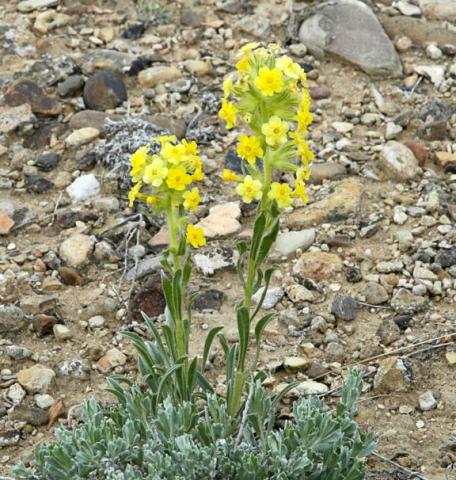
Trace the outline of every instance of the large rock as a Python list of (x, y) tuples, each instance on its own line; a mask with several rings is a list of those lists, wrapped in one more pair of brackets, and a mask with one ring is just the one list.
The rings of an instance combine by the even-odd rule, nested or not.
[(140, 72), (138, 76), (138, 80), (141, 86), (148, 88), (154, 87), (159, 84), (164, 83), (171, 82), (178, 79), (182, 77), (181, 71), (177, 67), (173, 66), (156, 66), (147, 69)]
[(36, 121), (36, 118), (32, 112), (31, 107), (28, 103), (25, 103), (20, 105), (11, 107), (0, 107), (0, 132), (5, 133), (9, 133), (19, 128), (27, 127), (31, 128)]
[(400, 15), (392, 17), (385, 15), (381, 15), (381, 20), (386, 31), (390, 38), (393, 39), (398, 36), (407, 36), (412, 42), (424, 48), (430, 43), (435, 43), (441, 47), (451, 45), (456, 47), (456, 32), (449, 29), (438, 23), (428, 22), (423, 22), (419, 19), (412, 18)]
[(22, 310), (18, 307), (14, 305), (9, 304), (5, 305), (0, 305), (0, 336), (4, 336), (18, 331), (25, 328), (26, 324), (24, 320), (24, 314)]
[(93, 249), (93, 242), (90, 236), (82, 234), (74, 234), (61, 244), (59, 251), (59, 255), (66, 264), (72, 267), (80, 266), (87, 262), (89, 256)]
[(306, 227), (320, 224), (326, 222), (335, 222), (343, 220), (354, 214), (358, 213), (360, 208), (363, 191), (360, 180), (353, 178), (348, 178), (337, 184), (333, 193), (321, 200), (311, 204), (303, 208), (297, 209), (287, 217), (286, 224), (292, 227)]
[(305, 19), (300, 28), (299, 33), (300, 40), (315, 54), (320, 56), (325, 52), (330, 53), (358, 66), (367, 73), (374, 76), (383, 76), (388, 77), (402, 75), (401, 63), (393, 45), (385, 33), (377, 18), (367, 5), (357, 0), (340, 0), (323, 2), (311, 10), (310, 15)]
[[(90, 174), (86, 175), (82, 175), (76, 178), (72, 183), (66, 190), (74, 202), (82, 202), (90, 198), (97, 196), (100, 191), (100, 185), (94, 174)], [(97, 129), (90, 129), (94, 131)], [(85, 128), (80, 130), (86, 130)]]
[(456, 19), (456, 0), (419, 0), (419, 4), (422, 10), (426, 17), (440, 19), (440, 20), (455, 21)]
[(283, 232), (279, 234), (276, 241), (274, 245), (274, 250), (281, 255), (287, 256), (293, 253), (298, 249), (301, 249), (303, 251), (307, 250), (313, 243), (315, 239), (316, 233), (314, 229), (305, 229), (307, 230)]
[(374, 378), (374, 391), (382, 393), (403, 392), (408, 390), (413, 379), (413, 373), (408, 363), (401, 358), (394, 356), (392, 356), (381, 361), (377, 372)]
[(133, 55), (115, 50), (104, 49), (100, 49), (87, 54), (82, 65), (82, 69), (83, 73), (88, 75), (100, 70), (108, 70), (120, 73), (123, 73), (131, 64), (135, 58)]
[(217, 238), (227, 236), (236, 233), (241, 229), (241, 225), (238, 220), (241, 214), (240, 206), (236, 201), (214, 206), (209, 211), (209, 215), (200, 221), (197, 226), (202, 227), (207, 238)]
[(60, 0), (22, 0), (16, 7), (17, 10), (22, 13), (28, 13), (40, 9), (44, 8), (48, 8), (56, 6), (60, 3)]
[(102, 71), (88, 78), (85, 84), (83, 94), (84, 102), (87, 108), (95, 110), (104, 110), (116, 108), (122, 104), (127, 98), (127, 92), (126, 87), (121, 77), (116, 73), (108, 71)]
[(9, 87), (4, 96), (6, 104), (10, 106), (17, 106), (25, 104), (29, 104), (33, 113), (45, 116), (57, 116), (61, 111), (61, 106), (56, 99), (46, 94), (44, 90), (39, 85), (33, 81), (25, 78), (21, 78), (17, 80)]
[(18, 382), (30, 393), (45, 393), (47, 392), (55, 377), (55, 372), (51, 369), (38, 364), (30, 368), (24, 369), (18, 372), (17, 377)]
[(407, 180), (414, 179), (421, 172), (417, 161), (412, 151), (406, 146), (401, 143), (395, 141), (391, 141), (386, 143), (381, 153), (380, 158), (379, 167), (390, 175), (392, 179)]
[(343, 263), (339, 256), (330, 253), (320, 252), (305, 252), (300, 258), (293, 268), (293, 273), (302, 277), (307, 277), (319, 281), (326, 279), (332, 279), (334, 275), (341, 272), (343, 267)]

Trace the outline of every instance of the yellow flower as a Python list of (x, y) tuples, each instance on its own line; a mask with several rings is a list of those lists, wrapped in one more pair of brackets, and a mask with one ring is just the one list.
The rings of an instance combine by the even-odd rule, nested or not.
[(171, 189), (181, 191), (185, 190), (186, 186), (190, 184), (192, 180), (191, 176), (187, 174), (185, 167), (176, 167), (178, 168), (173, 168), (169, 170), (167, 178), (167, 186)]
[(186, 238), (187, 242), (195, 248), (198, 248), (206, 245), (206, 240), (204, 236), (204, 232), (203, 228), (199, 227), (189, 224), (187, 227)]
[(223, 83), (223, 92), (225, 97), (228, 97), (232, 91), (233, 89), (233, 81), (232, 76), (231, 74), (227, 76)]
[(155, 155), (151, 164), (150, 164), (145, 168), (143, 178), (144, 183), (149, 184), (155, 187), (158, 187), (162, 184), (168, 173), (168, 168), (166, 168), (164, 163), (162, 159), (156, 155)]
[(301, 137), (299, 135), (297, 132), (293, 132), (294, 134), (292, 135), (295, 140), (297, 148), (297, 152), (296, 150), (297, 155), (301, 157), (301, 160), (304, 165), (308, 165), (314, 158), (314, 155), (312, 151), (309, 147), (306, 141)]
[(225, 121), (227, 125), (225, 126), (229, 129), (233, 128), (236, 122), (237, 109), (236, 108), (232, 103), (226, 101), (222, 101), (222, 107), (219, 113), (219, 117)]
[(195, 155), (195, 156), (199, 154), (198, 149), (197, 143), (193, 140), (189, 142), (185, 139), (183, 139), (181, 143), (184, 149), (185, 155)]
[(259, 75), (255, 80), (255, 85), (260, 91), (263, 95), (267, 96), (271, 96), (282, 91), (284, 85), (282, 72), (278, 69), (270, 69), (266, 67), (261, 67), (259, 71)]
[(163, 135), (152, 139), (152, 141), (156, 141), (160, 142), (162, 147), (167, 143), (170, 142), (176, 142), (177, 140), (176, 136), (174, 135)]
[(249, 164), (253, 165), (258, 157), (263, 157), (263, 151), (259, 139), (254, 136), (249, 136), (241, 134), (239, 137), (239, 143), (237, 149), (237, 153), (242, 159), (247, 160)]
[(271, 185), (271, 189), (267, 196), (271, 199), (276, 200), (279, 207), (283, 209), (291, 207), (292, 199), (291, 195), (292, 191), (291, 188), (287, 183), (283, 183), (273, 182)]
[(300, 65), (293, 61), (289, 56), (283, 55), (277, 59), (276, 63), (276, 67), (285, 73), (289, 78), (296, 79), (300, 79), (302, 74), (304, 71)]
[(232, 171), (228, 169), (224, 169), (223, 172), (222, 177), (224, 181), (232, 181), (237, 182), (241, 181), (241, 177), (239, 175)]
[(272, 116), (268, 123), (262, 125), (261, 131), (265, 135), (267, 144), (273, 147), (287, 142), (287, 133), (289, 129), (289, 124), (276, 116)]
[(139, 180), (131, 189), (128, 195), (129, 205), (129, 207), (132, 207), (136, 198), (138, 197), (142, 184)]
[(305, 166), (297, 169), (296, 174), (296, 178), (300, 181), (308, 181), (311, 175), (311, 170), (309, 166)]
[(297, 126), (298, 131), (304, 134), (307, 132), (307, 127), (311, 124), (313, 119), (313, 115), (307, 110), (298, 110), (297, 118), (298, 124), (298, 128)]
[(145, 146), (140, 148), (131, 156), (130, 161), (132, 167), (130, 172), (133, 182), (137, 182), (142, 178), (148, 155), (149, 147)]
[(279, 44), (275, 43), (271, 43), (267, 45), (269, 49), (272, 53), (277, 53), (281, 48)]
[(150, 205), (153, 205), (157, 203), (157, 198), (154, 196), (150, 195), (146, 197), (146, 203)]
[(237, 55), (240, 56), (245, 56), (260, 46), (260, 43), (258, 42), (250, 42), (241, 47)]
[(242, 72), (246, 73), (250, 71), (251, 69), (250, 61), (248, 57), (244, 57), (236, 63), (236, 68), (238, 72)]
[(184, 200), (183, 205), (187, 210), (194, 211), (196, 210), (201, 201), (201, 199), (198, 188), (196, 187), (189, 191), (184, 192), (183, 197)]
[(254, 200), (260, 200), (262, 196), (262, 185), (259, 180), (255, 180), (249, 175), (244, 178), (244, 182), (239, 184), (236, 189), (237, 193), (241, 195), (245, 203), (250, 203)]
[(293, 195), (300, 198), (304, 202), (302, 203), (306, 203), (308, 202), (308, 198), (304, 182), (300, 181), (301, 180), (296, 180), (295, 185), (295, 190), (293, 191)]
[(185, 161), (187, 156), (185, 146), (181, 144), (173, 145), (170, 143), (166, 143), (162, 148), (161, 152), (161, 156), (170, 163), (174, 165), (178, 165)]

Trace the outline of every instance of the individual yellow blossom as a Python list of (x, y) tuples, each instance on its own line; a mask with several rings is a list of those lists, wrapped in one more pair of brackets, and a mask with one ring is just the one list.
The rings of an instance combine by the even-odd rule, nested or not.
[(189, 191), (184, 192), (183, 197), (184, 200), (183, 205), (185, 209), (192, 211), (192, 212), (196, 210), (201, 201), (201, 199), (198, 188), (196, 187)]
[(251, 69), (251, 66), (250, 61), (248, 57), (244, 57), (236, 63), (236, 68), (238, 72), (248, 73)]
[(300, 111), (309, 111), (310, 105), (310, 95), (307, 90), (303, 90), (302, 92), (302, 96), (299, 102), (298, 109)]
[(191, 176), (187, 174), (185, 167), (176, 167), (178, 168), (173, 168), (169, 170), (166, 181), (169, 188), (179, 191), (183, 191), (192, 181)]
[(187, 156), (185, 145), (181, 144), (174, 145), (170, 143), (165, 143), (161, 151), (161, 156), (170, 163), (174, 165), (178, 165), (185, 161)]
[(311, 170), (309, 166), (305, 166), (297, 169), (296, 174), (296, 178), (301, 181), (308, 181), (311, 175)]
[(245, 203), (250, 203), (254, 200), (260, 200), (262, 196), (262, 185), (259, 180), (255, 180), (249, 175), (245, 177), (243, 182), (238, 185), (236, 189), (237, 193), (241, 195)]
[(228, 97), (233, 90), (233, 86), (234, 87), (232, 75), (231, 74), (227, 76), (223, 82), (223, 92), (225, 97)]
[(245, 160), (252, 165), (256, 163), (256, 159), (263, 156), (263, 150), (261, 147), (260, 140), (254, 136), (249, 136), (241, 134), (239, 137), (239, 143), (237, 148), (237, 152), (240, 157)]
[(162, 184), (168, 173), (168, 168), (166, 168), (164, 163), (162, 159), (156, 155), (153, 158), (152, 163), (147, 166), (144, 171), (143, 179), (144, 183), (149, 184), (155, 187), (158, 187)]
[(310, 148), (305, 140), (297, 134), (299, 136), (295, 138), (300, 138), (299, 142), (296, 143), (297, 147), (297, 155), (301, 157), (301, 160), (304, 165), (308, 165), (314, 158), (314, 154)]
[(167, 143), (170, 142), (176, 142), (177, 140), (176, 136), (174, 135), (163, 135), (152, 139), (152, 141), (156, 141), (160, 142), (162, 147)]
[(150, 205), (155, 205), (157, 202), (157, 197), (150, 195), (146, 197), (146, 203)]
[(303, 133), (304, 135), (307, 131), (307, 127), (311, 124), (313, 119), (313, 115), (307, 110), (298, 110), (297, 118), (298, 126), (297, 128), (299, 132)]
[(142, 177), (144, 173), (144, 170), (148, 156), (149, 146), (142, 146), (131, 156), (130, 161), (132, 167), (130, 172), (133, 182), (139, 181)]
[(237, 182), (241, 181), (241, 177), (237, 174), (231, 170), (227, 169), (224, 169), (223, 172), (222, 177), (224, 181), (232, 181)]
[(189, 243), (192, 247), (197, 248), (201, 247), (206, 245), (206, 240), (204, 236), (204, 232), (203, 228), (199, 227), (189, 224), (187, 227), (186, 237), (187, 243)]
[(289, 125), (286, 121), (282, 121), (278, 116), (272, 116), (268, 123), (262, 125), (261, 130), (264, 135), (265, 135), (267, 144), (273, 147), (287, 142), (287, 133), (289, 129)]
[(300, 198), (303, 202), (303, 203), (307, 203), (308, 202), (308, 198), (304, 182), (297, 180), (295, 183), (295, 190), (293, 191), (293, 195)]
[(182, 140), (182, 145), (184, 148), (185, 155), (195, 155), (195, 156), (199, 154), (198, 149), (197, 143), (193, 140), (189, 142), (185, 139)]
[(219, 113), (219, 117), (225, 121), (227, 125), (225, 126), (229, 129), (233, 128), (236, 122), (237, 109), (236, 108), (232, 103), (226, 101), (222, 101), (222, 107)]
[(131, 189), (128, 195), (129, 205), (129, 207), (132, 207), (136, 198), (138, 197), (140, 190), (142, 186), (142, 182), (138, 181)]
[(303, 71), (302, 67), (291, 59), (289, 56), (283, 55), (276, 60), (276, 68), (280, 69), (286, 75), (290, 78), (297, 80), (301, 78)]
[(201, 168), (197, 168), (194, 172), (192, 176), (191, 177), (192, 181), (202, 181), (204, 178), (204, 174)]
[(260, 43), (258, 42), (250, 42), (241, 47), (237, 55), (240, 56), (245, 56), (260, 46)]
[(290, 186), (286, 183), (273, 182), (271, 185), (271, 189), (269, 193), (268, 192), (268, 197), (276, 201), (278, 206), (282, 209), (289, 208), (292, 202), (292, 195), (291, 197), (292, 190)]
[(284, 85), (282, 72), (278, 69), (270, 69), (266, 67), (260, 67), (258, 76), (255, 80), (255, 85), (260, 91), (263, 95), (267, 96), (271, 96), (282, 91)]

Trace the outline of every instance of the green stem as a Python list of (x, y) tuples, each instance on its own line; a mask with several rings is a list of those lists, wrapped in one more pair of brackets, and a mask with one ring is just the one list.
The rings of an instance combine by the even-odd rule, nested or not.
[[(178, 233), (178, 225), (177, 210), (173, 208), (170, 202), (167, 212), (167, 219), (169, 230), (169, 236), (170, 240), (169, 245), (169, 250), (172, 256), (173, 262), (173, 277), (180, 268), (180, 261), (178, 253), (179, 244)], [(179, 357), (183, 357), (187, 354), (187, 350), (183, 322), (183, 307), (181, 302), (177, 310), (177, 318), (174, 318), (177, 350)]]
[(268, 194), (270, 190), (272, 177), (272, 162), (267, 152), (264, 158), (264, 163), (263, 167), (264, 171), (263, 188), (263, 193), (260, 205), (260, 210), (265, 212), (268, 201)]

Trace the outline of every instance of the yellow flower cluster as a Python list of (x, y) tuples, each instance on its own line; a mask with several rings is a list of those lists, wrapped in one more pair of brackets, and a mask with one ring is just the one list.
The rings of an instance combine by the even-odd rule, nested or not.
[[(274, 199), (280, 209), (291, 207), (294, 196), (307, 203), (305, 183), (310, 178), (310, 165), (314, 157), (304, 137), (313, 118), (310, 112), (310, 97), (308, 92), (306, 75), (302, 67), (282, 52), (278, 45), (270, 44), (266, 48), (255, 42), (248, 44), (241, 48), (235, 74), (230, 74), (223, 83), (224, 97), (219, 115), (226, 123), (226, 127), (230, 129), (237, 125), (244, 126), (250, 133), (240, 135), (236, 153), (246, 163), (247, 176), (242, 176), (228, 170), (223, 171), (223, 180), (238, 182), (237, 191), (246, 203), (259, 199), (265, 205)], [(295, 179), (293, 187), (286, 183), (271, 182), (273, 170), (295, 173)]]
[[(197, 208), (201, 201), (200, 193), (197, 187), (193, 186), (194, 182), (203, 180), (202, 162), (198, 151), (198, 147), (195, 141), (186, 141), (178, 142), (175, 136), (160, 136), (150, 141), (160, 145), (159, 153), (154, 154), (150, 144), (140, 148), (130, 157), (131, 169), (130, 173), (133, 184), (128, 196), (131, 207), (137, 199), (143, 201), (152, 206), (157, 213), (165, 211), (174, 218), (176, 213), (181, 207), (193, 213)], [(196, 248), (205, 244), (202, 228), (188, 225), (187, 230), (187, 241)]]

